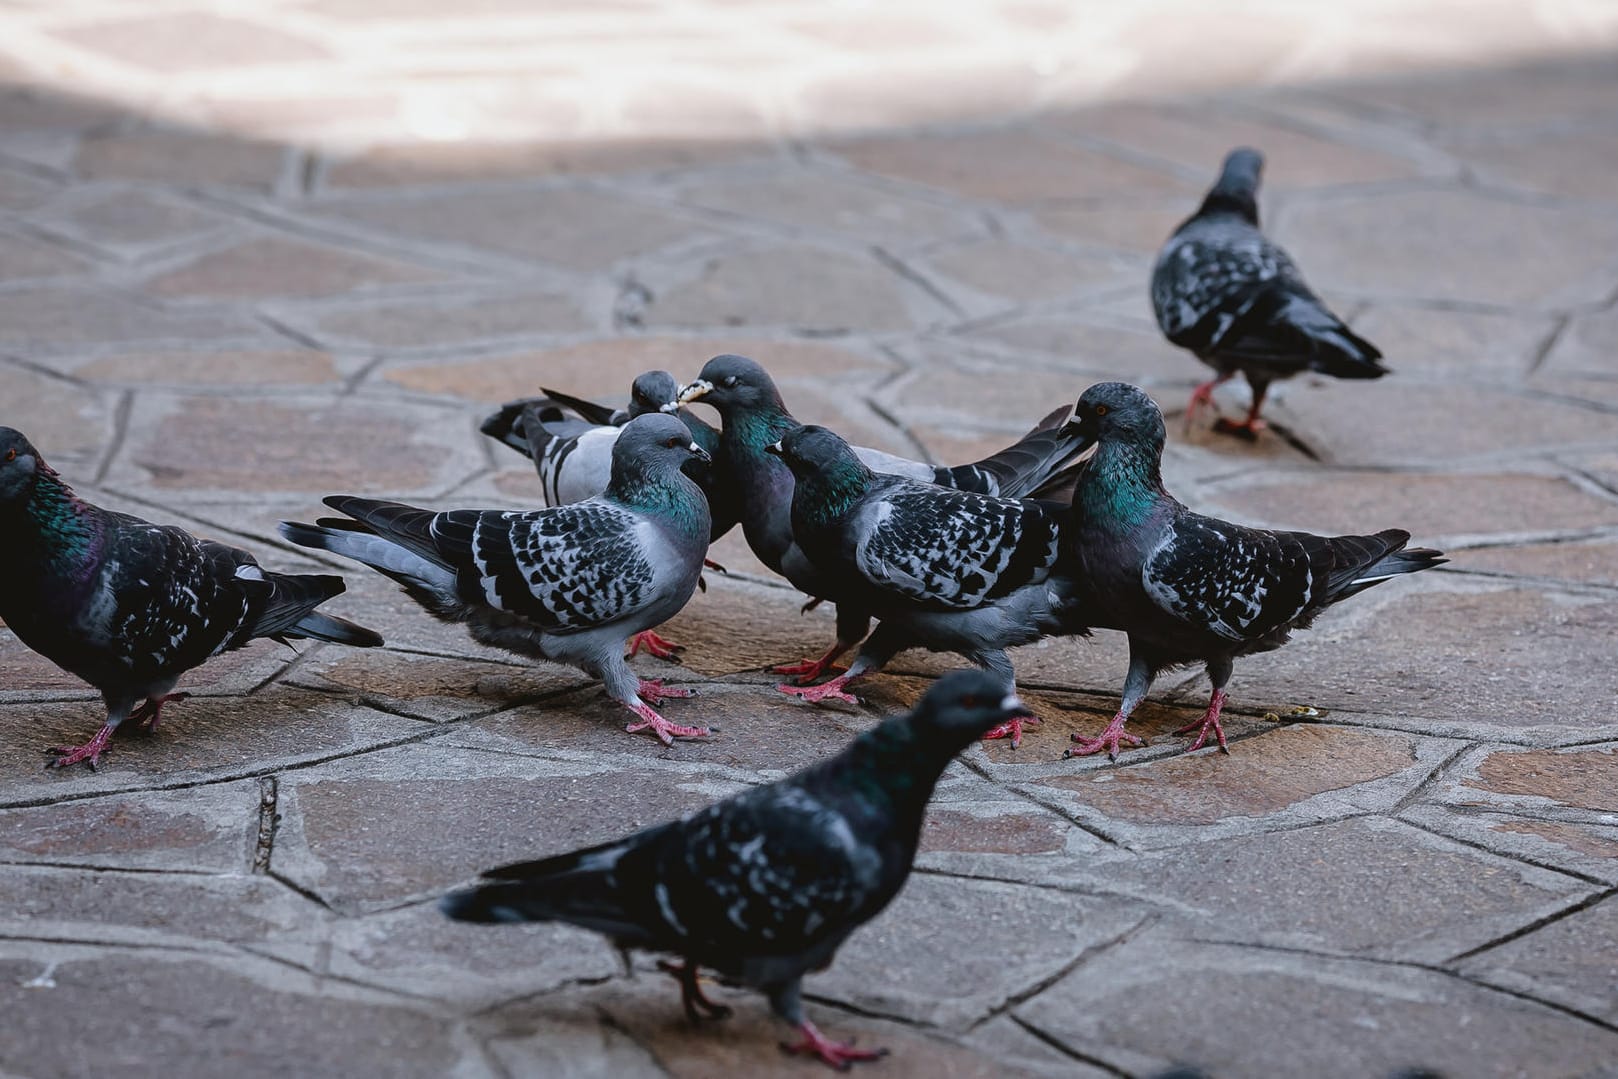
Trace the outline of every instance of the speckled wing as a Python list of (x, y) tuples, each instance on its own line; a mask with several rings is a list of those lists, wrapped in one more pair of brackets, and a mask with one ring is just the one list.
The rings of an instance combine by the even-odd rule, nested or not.
[(1190, 227), (1169, 241), (1159, 258), (1152, 279), (1152, 299), (1159, 326), (1170, 341), (1201, 356), (1219, 352), (1238, 336), (1264, 302), (1264, 298), (1278, 289), (1310, 296), (1288, 255), (1245, 222), (1221, 221)]
[(830, 935), (846, 933), (873, 902), (883, 879), (880, 853), (854, 835), (845, 817), (799, 786), (785, 785), (757, 789), (694, 814), (664, 835), (655, 859), (654, 906), (669, 927), (706, 950), (790, 955), (810, 948)]
[(1186, 622), (1234, 642), (1254, 640), (1289, 625), (1310, 609), (1317, 585), (1325, 583), (1318, 560), (1329, 556), (1323, 539), (1296, 533), (1274, 533), (1242, 527), (1189, 513), (1178, 520), (1144, 562), (1141, 579), (1147, 593), (1160, 607)]
[(862, 506), (851, 524), (854, 565), (869, 584), (925, 604), (954, 609), (974, 609), (1043, 575), (1055, 561), (1057, 549), (1055, 521), (1036, 503), (994, 498), (909, 482), (889, 488)]
[(629, 511), (595, 500), (534, 512), (454, 511), (435, 515), (430, 528), (437, 547), (456, 567), (462, 590), (498, 609), (524, 618), (554, 633), (575, 632), (623, 619), (654, 600), (655, 571), (642, 541), (642, 523)]

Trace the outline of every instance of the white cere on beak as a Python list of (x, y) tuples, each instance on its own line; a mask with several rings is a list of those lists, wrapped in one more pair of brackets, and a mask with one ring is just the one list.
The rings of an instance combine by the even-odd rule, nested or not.
[(684, 404), (697, 399), (711, 392), (714, 388), (711, 382), (700, 378), (682, 388), (677, 398), (676, 404)]
[(679, 410), (680, 405), (678, 400), (663, 403), (659, 407), (659, 411), (665, 413), (673, 414)]
[(1001, 703), (1002, 710), (1009, 711), (1017, 711), (1025, 709), (1023, 704), (1015, 693), (1011, 693), (1004, 697)]

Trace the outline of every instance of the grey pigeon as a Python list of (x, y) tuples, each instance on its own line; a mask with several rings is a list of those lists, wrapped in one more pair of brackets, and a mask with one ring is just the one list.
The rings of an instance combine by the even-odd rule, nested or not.
[(1196, 388), (1185, 413), (1188, 428), (1200, 406), (1211, 403), (1213, 388), (1240, 371), (1251, 385), (1252, 401), (1247, 419), (1239, 425), (1221, 418), (1218, 429), (1253, 439), (1262, 425), (1258, 417), (1270, 382), (1310, 371), (1348, 379), (1376, 379), (1387, 373), (1377, 348), (1351, 331), (1308, 287), (1291, 258), (1260, 231), (1256, 198), (1264, 159), (1257, 150), (1238, 148), (1226, 157), (1221, 175), (1195, 214), (1179, 225), (1159, 254), (1152, 276), (1151, 294), (1158, 325), (1172, 343), (1190, 351), (1216, 371), (1216, 378)]
[(1074, 559), (1079, 601), (1094, 626), (1123, 630), (1130, 639), (1130, 663), (1120, 709), (1098, 739), (1073, 738), (1082, 744), (1069, 754), (1107, 752), (1114, 757), (1121, 742), (1144, 744), (1123, 727), (1161, 669), (1203, 663), (1214, 687), (1205, 717), (1175, 733), (1199, 732), (1191, 750), (1200, 749), (1212, 732), (1222, 750), (1227, 748), (1220, 718), (1234, 657), (1276, 649), (1328, 607), (1392, 577), (1431, 568), (1446, 561), (1436, 549), (1406, 548), (1410, 533), (1392, 528), (1369, 536), (1326, 536), (1249, 528), (1194, 513), (1174, 499), (1162, 485), (1159, 466), (1166, 433), (1161, 412), (1149, 396), (1134, 386), (1117, 382), (1093, 385), (1081, 396), (1070, 425), (1097, 448), (1079, 476), (1071, 518), (1061, 534)]
[[(657, 370), (642, 373), (633, 380), (628, 406), (615, 409), (544, 387), (545, 396), (509, 402), (482, 422), (481, 432), (521, 453), (535, 462), (546, 505), (565, 505), (595, 496), (604, 491), (610, 478), (613, 448), (623, 424), (638, 416), (660, 412), (676, 414), (686, 425), (694, 442), (710, 455), (709, 463), (691, 459), (684, 469), (708, 497), (711, 522), (710, 543), (728, 532), (737, 523), (740, 504), (719, 446), (719, 432), (676, 402), (680, 386), (671, 373)], [(682, 647), (648, 628), (632, 637), (627, 654), (636, 655), (643, 647), (655, 657), (672, 660)], [(707, 567), (722, 572), (724, 567), (706, 560)]]
[(93, 505), (79, 498), (20, 432), (0, 426), (0, 617), (23, 643), (101, 692), (108, 716), (97, 734), (82, 746), (53, 748), (57, 768), (86, 761), (92, 768), (126, 718), (149, 732), (158, 729), (164, 704), (190, 695), (172, 692), (181, 675), (214, 656), (259, 638), (323, 640), (358, 646), (377, 646), (383, 640), (370, 630), (315, 610), (321, 603), (345, 591), (340, 576), (266, 573), (248, 552)]
[(570, 505), (528, 512), (465, 510), (439, 512), (350, 496), (331, 496), (324, 503), (355, 520), (327, 518), (312, 525), (282, 522), (282, 533), (293, 542), (355, 559), (398, 581), (412, 598), (440, 620), (466, 624), (472, 637), (483, 644), (571, 665), (604, 680), (608, 694), (637, 714), (628, 731), (650, 730), (663, 741), (709, 734), (707, 728), (672, 725), (651, 708), (663, 698), (692, 694), (638, 679), (624, 662), (624, 642), (636, 632), (664, 622), (685, 606), (697, 586), (710, 527), (706, 498), (680, 468), (687, 459), (706, 457), (677, 418), (654, 412), (625, 425), (614, 449), (612, 478), (604, 494)]
[[(880, 669), (899, 652), (914, 647), (958, 653), (995, 675), (1004, 692), (1014, 692), (1014, 674), (1006, 648), (1033, 642), (1064, 624), (1071, 584), (1052, 577), (1057, 563), (1059, 521), (1067, 507), (965, 492), (870, 470), (840, 437), (820, 426), (804, 426), (791, 431), (766, 450), (781, 457), (795, 477), (791, 522), (796, 544), (813, 566), (832, 600), (870, 612), (880, 621), (846, 672), (819, 686), (779, 686), (782, 691), (815, 703), (828, 698), (856, 702), (843, 688), (850, 682)], [(1020, 718), (987, 735), (1021, 741)]]
[(750, 788), (686, 817), (600, 846), (486, 872), (480, 886), (446, 896), (440, 907), (452, 919), (479, 923), (566, 922), (607, 935), (620, 949), (641, 949), (679, 956), (681, 964), (663, 964), (679, 981), (688, 1018), (723, 1017), (729, 1010), (707, 999), (698, 984), (699, 966), (766, 993), (775, 1014), (797, 1028), (803, 1040), (788, 1048), (840, 1069), (884, 1054), (830, 1041), (802, 1014), (801, 983), (805, 973), (827, 967), (852, 931), (881, 912), (903, 887), (914, 861), (927, 801), (945, 766), (985, 730), (1025, 714), (1019, 701), (1004, 694), (997, 678), (978, 671), (949, 674), (929, 689), (911, 714), (891, 717), (854, 740), (843, 752), (775, 783)]
[[(681, 404), (699, 400), (716, 408), (722, 416), (721, 447), (741, 500), (741, 523), (752, 552), (767, 566), (817, 601), (833, 597), (835, 582), (826, 582), (795, 542), (792, 526), (793, 475), (785, 463), (765, 450), (801, 424), (790, 415), (770, 375), (755, 361), (735, 354), (710, 358), (697, 379), (680, 391)], [(1055, 410), (1018, 442), (982, 461), (951, 468), (926, 464), (858, 447), (854, 451), (871, 470), (980, 494), (1017, 497), (1040, 493), (1041, 486), (1068, 478), (1063, 469), (1078, 452), (1078, 439), (1061, 428), (1070, 409)], [(871, 613), (847, 602), (838, 602), (836, 642), (819, 658), (775, 668), (777, 673), (799, 676), (798, 685), (806, 685), (833, 668), (834, 661), (866, 635)]]

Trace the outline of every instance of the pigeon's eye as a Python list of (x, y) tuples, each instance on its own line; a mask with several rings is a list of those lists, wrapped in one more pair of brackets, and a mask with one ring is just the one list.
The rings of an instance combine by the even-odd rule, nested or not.
[(967, 695), (961, 699), (961, 705), (965, 707), (977, 707), (981, 702), (979, 698), (975, 695)]
[(1108, 405), (1099, 405), (1095, 407), (1094, 412), (1097, 417), (1105, 416), (1109, 411)]
[(670, 437), (665, 443), (666, 446), (670, 448), (679, 448), (682, 444), (682, 439), (675, 437)]
[(721, 381), (721, 384), (727, 388), (733, 388), (739, 383), (739, 377), (734, 375), (724, 377)]
[(16, 448), (11, 448), (6, 451), (4, 461), (9, 462), (14, 461), (18, 455)]

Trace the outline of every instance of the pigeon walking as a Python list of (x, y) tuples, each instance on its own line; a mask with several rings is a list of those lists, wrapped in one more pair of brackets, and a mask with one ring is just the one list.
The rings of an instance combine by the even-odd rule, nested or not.
[(280, 530), (290, 541), (355, 559), (396, 580), (415, 601), (440, 620), (467, 624), (471, 636), (482, 644), (575, 666), (604, 681), (608, 694), (638, 716), (627, 731), (649, 730), (663, 741), (711, 734), (707, 728), (673, 725), (651, 708), (663, 698), (692, 696), (692, 692), (637, 678), (624, 661), (624, 641), (641, 630), (662, 623), (683, 608), (696, 588), (710, 529), (707, 500), (680, 468), (687, 459), (707, 457), (677, 418), (655, 412), (627, 423), (614, 448), (611, 480), (604, 494), (570, 505), (528, 512), (469, 510), (439, 512), (351, 496), (329, 496), (324, 503), (355, 520), (325, 518), (312, 525), (283, 522)]
[(1295, 629), (1306, 628), (1325, 608), (1392, 577), (1428, 569), (1447, 561), (1438, 550), (1405, 547), (1411, 536), (1394, 528), (1371, 535), (1331, 537), (1244, 527), (1194, 513), (1174, 499), (1162, 485), (1159, 466), (1166, 433), (1161, 413), (1150, 397), (1134, 386), (1116, 382), (1093, 385), (1081, 396), (1070, 425), (1098, 448), (1079, 476), (1071, 520), (1064, 525), (1063, 542), (1073, 556), (1080, 603), (1094, 626), (1123, 630), (1130, 640), (1130, 662), (1120, 709), (1098, 739), (1073, 738), (1081, 744), (1069, 754), (1116, 753), (1121, 743), (1144, 744), (1123, 727), (1161, 669), (1203, 663), (1214, 688), (1205, 716), (1175, 733), (1198, 732), (1191, 750), (1202, 748), (1211, 733), (1226, 750), (1220, 716), (1235, 657), (1279, 648)]
[(315, 609), (345, 589), (340, 576), (266, 573), (248, 552), (93, 505), (80, 498), (19, 431), (0, 426), (0, 617), (24, 644), (97, 689), (105, 701), (108, 717), (98, 732), (82, 746), (53, 748), (56, 768), (86, 761), (93, 769), (114, 734), (128, 718), (147, 732), (158, 729), (164, 704), (189, 696), (172, 692), (182, 675), (214, 656), (262, 637), (279, 641), (313, 639), (366, 647), (384, 643), (375, 632)]
[[(708, 361), (698, 378), (679, 393), (681, 404), (699, 400), (714, 407), (722, 416), (721, 447), (741, 502), (741, 524), (752, 552), (767, 566), (817, 601), (833, 597), (836, 582), (826, 582), (795, 541), (792, 525), (793, 475), (785, 463), (766, 449), (801, 424), (790, 415), (770, 375), (756, 361), (736, 355), (720, 355)], [(853, 452), (873, 471), (981, 494), (1016, 497), (1039, 493), (1040, 485), (1065, 479), (1063, 469), (1079, 451), (1079, 440), (1062, 427), (1070, 409), (1058, 409), (1015, 444), (981, 461), (951, 468), (926, 464), (860, 447)], [(776, 673), (798, 676), (798, 685), (806, 685), (833, 669), (835, 660), (865, 637), (870, 625), (870, 612), (846, 601), (837, 603), (836, 641), (818, 658), (774, 668)]]
[(1200, 407), (1211, 402), (1213, 389), (1240, 371), (1253, 391), (1248, 418), (1240, 425), (1221, 418), (1217, 429), (1252, 439), (1262, 427), (1259, 415), (1269, 383), (1309, 370), (1348, 379), (1374, 379), (1386, 374), (1379, 349), (1350, 330), (1310, 289), (1289, 256), (1260, 232), (1256, 198), (1264, 159), (1257, 150), (1238, 148), (1228, 155), (1217, 183), (1210, 189), (1198, 211), (1176, 229), (1159, 254), (1152, 276), (1152, 300), (1159, 327), (1172, 343), (1190, 351), (1217, 372), (1214, 379), (1197, 387), (1186, 409), (1188, 429)]
[[(613, 448), (623, 425), (638, 416), (660, 412), (676, 414), (686, 425), (694, 442), (710, 455), (711, 463), (690, 460), (684, 469), (708, 497), (711, 522), (710, 543), (728, 532), (739, 519), (739, 502), (724, 459), (719, 450), (719, 432), (676, 402), (680, 385), (669, 372), (653, 370), (634, 379), (627, 408), (614, 409), (544, 387), (545, 396), (510, 402), (482, 422), (482, 432), (534, 461), (547, 505), (565, 505), (601, 494), (609, 483)], [(660, 659), (673, 659), (681, 647), (648, 628), (632, 637), (627, 653), (632, 657), (643, 648)], [(723, 573), (723, 566), (707, 560), (707, 567)]]
[(804, 974), (827, 967), (850, 933), (882, 911), (901, 889), (912, 868), (927, 801), (949, 761), (986, 730), (1026, 713), (1018, 700), (1004, 694), (996, 677), (966, 670), (939, 680), (908, 715), (892, 717), (857, 738), (843, 752), (778, 782), (749, 789), (686, 817), (601, 846), (486, 872), (480, 886), (446, 896), (440, 907), (452, 919), (477, 923), (567, 922), (607, 935), (620, 949), (641, 949), (679, 956), (682, 964), (665, 966), (680, 982), (685, 1010), (692, 1020), (729, 1013), (703, 995), (696, 979), (699, 966), (764, 993), (776, 1014), (799, 1030), (802, 1040), (788, 1051), (810, 1055), (838, 1069), (885, 1053), (830, 1041), (802, 1013), (801, 984)]
[[(844, 686), (879, 669), (901, 651), (914, 647), (958, 653), (996, 676), (1003, 691), (1014, 692), (1014, 672), (1006, 648), (1035, 641), (1061, 624), (1073, 588), (1052, 574), (1058, 559), (1058, 522), (1066, 507), (955, 490), (868, 469), (846, 442), (825, 428), (805, 425), (766, 449), (786, 462), (795, 480), (790, 521), (796, 542), (835, 601), (870, 612), (879, 622), (846, 672), (818, 686), (780, 686), (781, 691), (815, 703), (828, 698), (857, 703)], [(988, 733), (987, 738), (1011, 736), (1013, 748), (1021, 743), (1021, 718)]]

